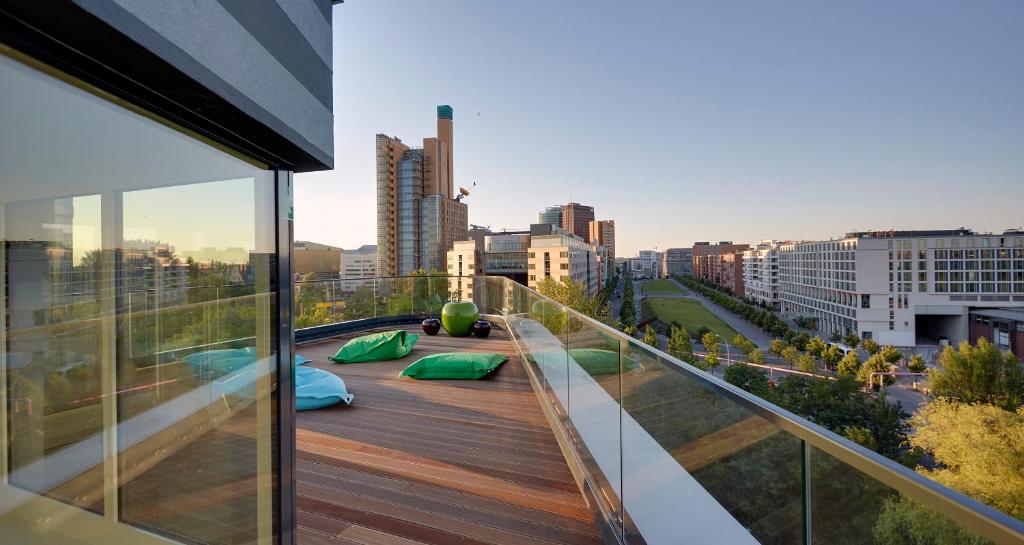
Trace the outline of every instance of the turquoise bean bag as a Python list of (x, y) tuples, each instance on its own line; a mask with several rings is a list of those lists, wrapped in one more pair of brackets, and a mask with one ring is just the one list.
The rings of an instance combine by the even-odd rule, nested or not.
[[(203, 375), (204, 370), (215, 378), (230, 374), (256, 362), (256, 350), (252, 347), (230, 349), (219, 349), (193, 353), (182, 359), (190, 366), (193, 375)], [(311, 360), (296, 354), (295, 359), (295, 365), (300, 366)]]
[(295, 368), (295, 402), (297, 411), (317, 409), (334, 405), (340, 402), (351, 404), (354, 395), (348, 393), (344, 381), (338, 376), (326, 371), (312, 367), (299, 366)]

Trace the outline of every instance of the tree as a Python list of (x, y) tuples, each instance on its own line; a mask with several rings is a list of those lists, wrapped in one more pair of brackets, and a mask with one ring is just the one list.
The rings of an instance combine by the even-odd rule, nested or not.
[(765, 398), (768, 396), (770, 389), (769, 379), (757, 368), (744, 364), (730, 365), (723, 374), (726, 381), (742, 389), (760, 397)]
[(796, 362), (797, 369), (807, 373), (816, 373), (818, 370), (817, 362), (814, 357), (809, 354), (802, 354), (797, 357)]
[(685, 361), (686, 356), (693, 353), (693, 348), (688, 333), (684, 328), (673, 326), (671, 330), (667, 348), (668, 354)]
[(791, 346), (786, 346), (782, 351), (781, 358), (787, 363), (791, 365), (795, 365), (799, 356), (799, 351), (795, 347)]
[(940, 356), (939, 367), (930, 371), (934, 395), (965, 403), (981, 403), (993, 405), (1008, 410), (1016, 410), (1024, 400), (1024, 379), (1019, 361), (1009, 352), (1002, 352), (985, 338), (980, 338), (976, 346), (972, 346), (966, 341), (961, 343), (958, 350), (947, 345)]
[(752, 341), (748, 339), (741, 334), (738, 333), (733, 337), (732, 342), (739, 350), (745, 354), (756, 348)]
[[(556, 280), (552, 277), (544, 277), (537, 285), (537, 292), (561, 304), (585, 315), (600, 321), (608, 321), (608, 308), (596, 297), (591, 297), (585, 284), (575, 281), (570, 277), (566, 276), (560, 280)], [(631, 299), (622, 307), (630, 306)]]
[[(1017, 518), (1024, 518), (1024, 408), (1011, 412), (986, 404), (965, 404), (944, 399), (939, 399), (921, 408), (911, 420), (914, 433), (908, 438), (911, 445), (928, 453), (935, 461), (934, 469), (916, 468), (920, 473)], [(965, 544), (978, 545), (991, 543), (965, 531), (946, 518), (905, 498), (892, 498), (885, 503), (874, 528), (876, 543), (941, 544)]]
[(927, 366), (925, 361), (923, 357), (919, 354), (914, 354), (911, 358), (908, 367), (908, 371), (916, 373), (922, 373), (927, 370)]
[(770, 341), (769, 348), (769, 352), (777, 356), (782, 356), (782, 351), (787, 347), (787, 343), (783, 340), (777, 338)]
[(719, 343), (720, 341), (718, 335), (710, 331), (708, 331), (702, 335), (701, 342), (704, 347), (706, 352), (717, 354), (719, 350)]
[(837, 372), (842, 376), (854, 377), (858, 375), (861, 367), (861, 362), (856, 352), (851, 350), (839, 361), (837, 368)]
[(837, 343), (841, 342), (842, 338), (841, 334), (837, 331), (833, 331), (830, 335), (829, 337), (829, 341), (833, 343)]
[(897, 348), (891, 345), (885, 345), (876, 353), (887, 363), (892, 364), (896, 364), (903, 359), (903, 353)]
[(801, 332), (794, 334), (790, 343), (795, 347), (800, 350), (804, 350), (806, 346), (811, 339), (810, 335), (805, 332)]
[(643, 338), (643, 342), (651, 346), (656, 348), (660, 348), (660, 344), (656, 333), (650, 325), (646, 325)]
[(753, 364), (757, 364), (762, 365), (765, 363), (765, 358), (764, 351), (759, 348), (757, 348), (748, 352), (748, 361)]
[(820, 357), (828, 369), (834, 369), (839, 362), (844, 358), (843, 354), (837, 346), (833, 345), (829, 345), (825, 350), (823, 350)]
[[(858, 380), (863, 383), (867, 384), (873, 373), (884, 373), (892, 371), (893, 365), (885, 360), (880, 353), (876, 353), (867, 359), (861, 366), (858, 373)], [(874, 386), (881, 386), (884, 380), (884, 384), (890, 384), (894, 382), (896, 378), (889, 376), (881, 376), (881, 380), (873, 380)]]
[(880, 350), (880, 346), (877, 342), (872, 339), (864, 339), (860, 344), (869, 355), (874, 355)]
[(637, 329), (635, 325), (626, 325), (623, 329), (623, 333), (631, 337), (635, 336), (637, 332)]
[(692, 336), (694, 340), (700, 341), (705, 335), (712, 331), (708, 327), (704, 326), (700, 326), (698, 329), (693, 332)]
[(851, 348), (856, 348), (860, 343), (860, 339), (855, 332), (850, 332), (843, 337), (843, 344)]
[(705, 370), (709, 370), (713, 373), (714, 370), (720, 363), (717, 352), (708, 352), (703, 359), (703, 365), (700, 367)]
[(829, 346), (822, 340), (820, 336), (815, 336), (805, 344), (805, 348), (806, 352), (815, 358), (821, 357), (822, 352)]

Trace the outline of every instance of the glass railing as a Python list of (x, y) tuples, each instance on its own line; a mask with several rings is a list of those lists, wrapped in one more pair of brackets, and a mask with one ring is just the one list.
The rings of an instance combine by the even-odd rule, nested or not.
[(938, 543), (1020, 543), (1024, 536), (1024, 523), (946, 488), (897, 463), (553, 301), (505, 277), (437, 277), (368, 278), (355, 288), (338, 280), (295, 283), (296, 329), (377, 319), (413, 320), (438, 315), (446, 300), (473, 300), (481, 313), (502, 322), (518, 348), (541, 398), (564, 440), (563, 445), (603, 523), (621, 543), (692, 543), (829, 544), (901, 543), (909, 527), (927, 522)]

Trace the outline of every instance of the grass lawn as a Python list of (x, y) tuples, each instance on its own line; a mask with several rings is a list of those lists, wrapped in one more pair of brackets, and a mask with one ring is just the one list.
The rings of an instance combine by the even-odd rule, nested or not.
[(675, 299), (657, 298), (651, 297), (650, 302), (659, 319), (667, 323), (678, 321), (690, 334), (701, 327), (707, 327), (730, 342), (737, 332), (696, 300), (688, 299)]
[(683, 293), (684, 291), (676, 284), (672, 281), (667, 279), (657, 279), (645, 281), (641, 285), (641, 290), (643, 294), (656, 293)]

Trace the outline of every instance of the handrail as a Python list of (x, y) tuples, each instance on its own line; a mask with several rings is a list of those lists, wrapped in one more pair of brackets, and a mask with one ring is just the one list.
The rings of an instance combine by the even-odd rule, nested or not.
[[(675, 370), (704, 383), (745, 408), (821, 450), (926, 507), (944, 515), (972, 532), (998, 543), (1024, 543), (1024, 522), (942, 485), (900, 464), (712, 375), (707, 373), (656, 348), (642, 343), (605, 324), (561, 304), (525, 286), (517, 285), (528, 293), (559, 306), (568, 314), (621, 340), (625, 340), (673, 364)], [(502, 277), (508, 283), (512, 280)]]

